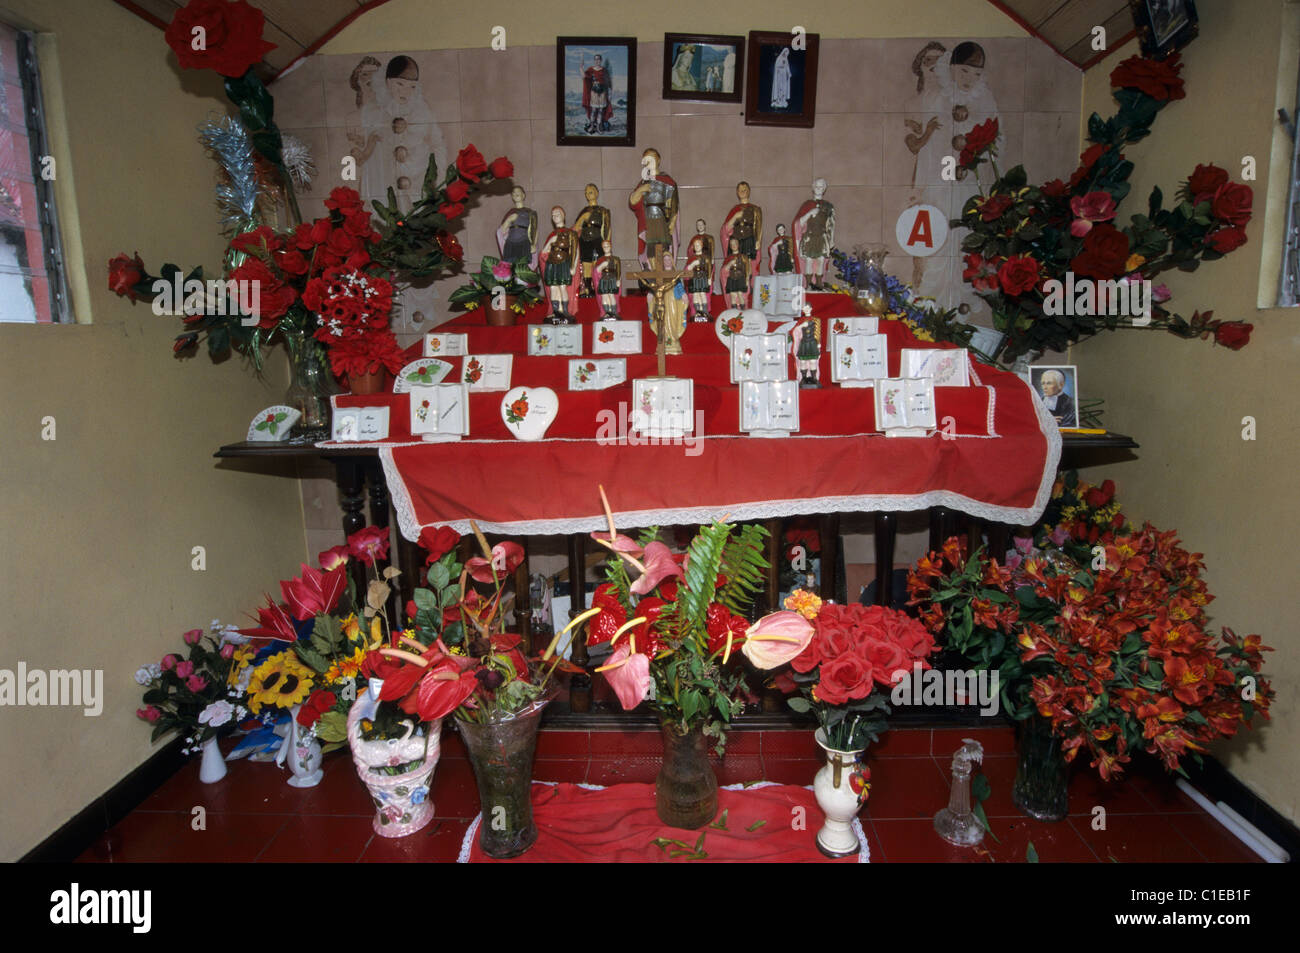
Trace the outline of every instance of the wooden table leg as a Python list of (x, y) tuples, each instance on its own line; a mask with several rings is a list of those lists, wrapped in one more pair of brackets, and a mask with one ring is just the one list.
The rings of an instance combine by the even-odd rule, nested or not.
[[(390, 502), (388, 490), (382, 469), (377, 459), (365, 461), (364, 474), (369, 491), (369, 506), (371, 526), (387, 530), (390, 525)], [(387, 614), (390, 626), (399, 628), (405, 602), (401, 590), (402, 582), (391, 589), (387, 605)], [(401, 570), (400, 549), (387, 560), (376, 560), (375, 571), (382, 578), (383, 571), (394, 561), (398, 562), (397, 569)]]
[(765, 520), (764, 525), (768, 532), (766, 547), (767, 568), (765, 592), (765, 603), (762, 614), (768, 614), (779, 609), (778, 601), (780, 593), (780, 561), (782, 541), (783, 521), (778, 518)]
[(937, 551), (941, 549), (945, 541), (955, 533), (955, 514), (949, 508), (938, 506), (929, 508), (929, 545), (930, 551)]
[(896, 514), (891, 513), (877, 512), (874, 517), (874, 546), (876, 565), (876, 604), (887, 607), (891, 606), (893, 599), (892, 586), (897, 524)]
[[(585, 611), (585, 534), (570, 534), (568, 552), (570, 590), (571, 594), (569, 616), (570, 620)], [(590, 674), (573, 674), (570, 681), (570, 709), (574, 712), (586, 712), (591, 709), (592, 683)], [(586, 626), (581, 624), (573, 634), (573, 645), (569, 659), (576, 665), (585, 669), (590, 664), (586, 641)], [(557, 620), (555, 626), (562, 628)]]
[(514, 613), (516, 629), (521, 637), (526, 655), (532, 655), (531, 608), (530, 578), (527, 537), (521, 537), (519, 541), (523, 549), (523, 558), (514, 575), (515, 599)]
[[(340, 493), (340, 505), (343, 512), (342, 525), (345, 536), (351, 536), (366, 526), (364, 512), (365, 503), (364, 488), (364, 473), (362, 462), (356, 458), (336, 457), (331, 459), (336, 471), (336, 480)], [(359, 595), (365, 593), (366, 583), (364, 567), (354, 559), (349, 562), (349, 570)]]
[(824, 601), (836, 601), (840, 569), (838, 557), (840, 527), (840, 513), (829, 513), (821, 515), (819, 523), (821, 583), (820, 594)]

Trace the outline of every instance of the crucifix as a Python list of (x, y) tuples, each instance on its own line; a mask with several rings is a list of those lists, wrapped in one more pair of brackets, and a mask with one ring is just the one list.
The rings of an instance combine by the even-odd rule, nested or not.
[(628, 277), (641, 280), (655, 300), (650, 313), (652, 324), (658, 339), (656, 349), (658, 377), (665, 377), (665, 354), (681, 355), (680, 336), (685, 328), (680, 309), (676, 314), (670, 314), (667, 299), (685, 273), (685, 269), (673, 270), (673, 262), (670, 255), (665, 254), (661, 264), (656, 269), (630, 273)]

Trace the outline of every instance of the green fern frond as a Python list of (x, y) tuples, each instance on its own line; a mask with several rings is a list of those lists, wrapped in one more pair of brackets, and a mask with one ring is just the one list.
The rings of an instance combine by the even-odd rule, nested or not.
[(684, 592), (679, 588), (677, 620), (678, 631), (684, 635), (704, 630), (708, 607), (716, 595), (716, 579), (722, 564), (724, 551), (731, 537), (732, 527), (726, 523), (716, 522), (707, 527), (702, 527), (688, 549), (687, 567), (683, 581)]
[(762, 524), (748, 524), (741, 527), (736, 535), (728, 538), (723, 554), (720, 571), (728, 580), (717, 595), (717, 600), (735, 614), (746, 615), (753, 601), (754, 595), (766, 585), (768, 562), (766, 555), (766, 540), (770, 534)]

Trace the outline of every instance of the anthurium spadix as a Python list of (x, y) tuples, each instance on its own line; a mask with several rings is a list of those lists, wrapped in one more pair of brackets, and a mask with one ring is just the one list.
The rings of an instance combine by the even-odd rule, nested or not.
[(766, 615), (748, 629), (741, 651), (760, 670), (773, 669), (790, 661), (801, 653), (811, 641), (814, 633), (814, 626), (801, 614), (790, 610), (783, 610)]

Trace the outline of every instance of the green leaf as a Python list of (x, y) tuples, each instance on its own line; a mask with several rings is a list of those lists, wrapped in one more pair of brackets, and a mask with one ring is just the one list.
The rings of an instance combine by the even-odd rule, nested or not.
[[(433, 592), (428, 589), (418, 588), (413, 591), (412, 598), (418, 610), (433, 612), (438, 606), (438, 601)], [(431, 568), (430, 576), (434, 575)]]
[(434, 589), (441, 589), (447, 586), (450, 581), (450, 573), (448, 567), (440, 561), (429, 567), (428, 578), (429, 586)]
[(766, 825), (766, 820), (758, 820), (746, 828), (747, 832), (753, 832)]
[(1026, 855), (1026, 862), (1031, 863), (1038, 863), (1039, 861), (1038, 855), (1032, 841), (1027, 842)]
[(794, 711), (800, 713), (808, 713), (811, 709), (811, 705), (808, 700), (800, 696), (791, 696), (787, 701), (789, 708)]

